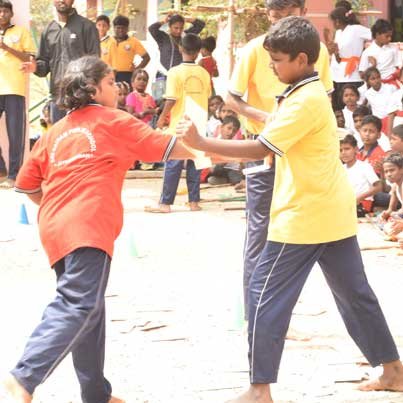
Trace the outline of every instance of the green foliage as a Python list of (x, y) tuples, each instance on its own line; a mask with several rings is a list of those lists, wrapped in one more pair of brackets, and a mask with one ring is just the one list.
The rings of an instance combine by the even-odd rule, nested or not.
[(46, 0), (35, 0), (31, 2), (30, 11), (32, 19), (32, 26), (36, 32), (40, 34), (48, 23), (52, 20), (53, 16), (53, 7), (54, 9), (53, 2)]

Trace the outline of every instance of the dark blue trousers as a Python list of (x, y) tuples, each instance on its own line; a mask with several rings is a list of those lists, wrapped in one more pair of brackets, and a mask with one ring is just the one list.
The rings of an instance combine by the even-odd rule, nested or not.
[(248, 330), (250, 373), (250, 383), (255, 384), (276, 383), (286, 334), (294, 307), (307, 278), (314, 264), (318, 261), (333, 295), (348, 332), (369, 362), (373, 366), (398, 360), (399, 355), (378, 301), (368, 282), (365, 274), (361, 255), (356, 237), (352, 237), (337, 241), (321, 244), (307, 245), (285, 244), (271, 241), (267, 242), (250, 282), (249, 299), (250, 304)]
[(41, 322), (29, 339), (22, 357), (16, 366), (11, 372), (18, 381), (32, 395), (37, 386), (45, 381), (68, 353), (72, 353), (73, 363), (81, 388), (81, 395), (83, 403), (109, 403), (112, 387), (103, 375), (105, 350), (105, 301), (104, 296), (109, 274), (111, 259), (104, 251), (93, 248), (79, 248), (56, 263), (54, 267), (57, 278), (56, 298), (49, 304), (44, 313)]
[[(17, 95), (0, 95), (0, 117), (4, 112), (9, 143), (9, 161), (8, 178), (14, 180), (15, 180), (24, 158), (26, 121), (25, 97)], [(7, 172), (6, 166), (0, 148), (0, 172)]]
[[(270, 218), (270, 210), (272, 199), (275, 175), (274, 164), (271, 169), (257, 173), (246, 175), (246, 187), (247, 191), (246, 208), (246, 230), (244, 246), (244, 272), (243, 279), (245, 315), (245, 320), (248, 320), (248, 314), (249, 310), (248, 297), (249, 282), (254, 271), (267, 241), (268, 229)], [(248, 163), (247, 167), (262, 165), (263, 161)]]
[[(165, 163), (162, 193), (160, 199), (160, 204), (172, 205), (174, 202), (181, 174), (185, 161), (183, 160), (169, 160)], [(197, 170), (193, 160), (186, 160), (186, 180), (188, 191), (188, 198), (189, 202), (200, 202), (200, 170)]]

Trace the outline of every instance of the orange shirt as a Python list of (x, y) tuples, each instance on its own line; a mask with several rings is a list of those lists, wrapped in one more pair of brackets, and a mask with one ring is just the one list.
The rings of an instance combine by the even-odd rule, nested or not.
[(382, 163), (386, 155), (386, 152), (376, 143), (368, 152), (366, 155), (363, 147), (362, 147), (357, 154), (357, 159), (362, 161), (366, 161), (369, 162), (378, 176), (381, 177), (383, 176)]
[(46, 135), (39, 139), (20, 171), (16, 181), (16, 190), (25, 193), (34, 193), (42, 189), (43, 194), (38, 216), (40, 236), (51, 265), (76, 249), (82, 247), (90, 247), (102, 249), (112, 257), (114, 241), (120, 233), (123, 221), (123, 209), (121, 201), (121, 192), (125, 174), (134, 160), (153, 161), (162, 161), (167, 159), (175, 143), (175, 139), (165, 134), (160, 134), (126, 112), (97, 105), (90, 105), (84, 108), (74, 111), (53, 126)]

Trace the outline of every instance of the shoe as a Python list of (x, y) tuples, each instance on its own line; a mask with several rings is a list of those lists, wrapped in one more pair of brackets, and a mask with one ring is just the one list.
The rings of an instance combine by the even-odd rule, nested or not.
[(207, 180), (207, 182), (211, 185), (215, 186), (216, 185), (222, 185), (230, 182), (225, 178), (223, 177), (213, 176), (209, 176)]

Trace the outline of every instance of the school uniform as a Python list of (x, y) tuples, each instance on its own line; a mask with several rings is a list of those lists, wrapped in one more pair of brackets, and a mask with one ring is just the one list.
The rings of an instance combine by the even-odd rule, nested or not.
[[(247, 168), (251, 168), (254, 172), (246, 175), (246, 216), (247, 220), (244, 247), (244, 287), (245, 319), (248, 315), (248, 291), (250, 278), (256, 266), (267, 239), (267, 232), (270, 220), (270, 208), (274, 183), (275, 171), (275, 166), (268, 166), (262, 161), (256, 161), (246, 163)], [(243, 97), (247, 93), (247, 103), (258, 109), (268, 112), (274, 112), (276, 105), (276, 96), (282, 93), (287, 86), (280, 82), (270, 67), (270, 54), (262, 47), (266, 35), (262, 35), (248, 42), (242, 50), (242, 55), (235, 67), (230, 83), (229, 92), (234, 95)], [(329, 64), (329, 55), (326, 47), (321, 43), (319, 58), (315, 66), (327, 91), (331, 93), (333, 89), (333, 84)], [(264, 124), (247, 118), (245, 126), (249, 138), (257, 138), (264, 128)]]
[(353, 116), (353, 112), (351, 111), (345, 106), (342, 111), (345, 121), (345, 128), (349, 129), (350, 131), (354, 131), (355, 128)]
[(360, 58), (363, 52), (365, 41), (372, 40), (372, 35), (370, 29), (361, 25), (348, 25), (342, 30), (337, 30), (335, 36), (335, 42), (339, 48), (340, 64), (333, 54), (330, 63), (335, 89), (332, 98), (332, 102), (334, 110), (341, 110), (343, 106), (340, 97), (340, 92), (344, 84), (349, 83), (353, 83), (358, 87), (362, 84), (362, 80), (359, 74), (359, 68)]
[[(5, 112), (5, 118), (9, 143), (9, 161), (8, 178), (14, 180), (17, 175), (24, 158), (26, 122), (26, 107), (25, 103), (28, 80), (28, 75), (21, 71), (21, 60), (6, 50), (0, 49), (0, 118)], [(12, 49), (22, 52), (33, 54), (35, 53), (35, 48), (30, 33), (26, 28), (21, 26), (12, 25), (3, 31), (3, 42)], [(0, 172), (7, 172), (6, 166), (0, 148)]]
[[(193, 101), (206, 111), (207, 117), (208, 105), (208, 99), (211, 94), (210, 76), (205, 69), (193, 62), (183, 62), (179, 65), (171, 68), (168, 73), (167, 80), (166, 92), (164, 96), (165, 100), (174, 100), (175, 103), (170, 113), (170, 122), (168, 132), (173, 135), (175, 134), (177, 125), (179, 121), (184, 115), (186, 97), (190, 97)], [(182, 169), (185, 167), (185, 160), (171, 160), (165, 164), (163, 180), (163, 187), (160, 199), (160, 204), (172, 205), (175, 199)], [(189, 202), (200, 202), (200, 170), (196, 169), (195, 164), (193, 160), (186, 160), (186, 180), (188, 191)]]
[(394, 114), (393, 127), (394, 127), (400, 124), (403, 124), (403, 106), (402, 102), (403, 96), (403, 90), (401, 87), (400, 89), (394, 92), (391, 97), (389, 101), (387, 106), (387, 110), (388, 114)]
[(368, 151), (369, 152), (365, 152), (364, 147), (360, 148), (358, 153), (357, 154), (357, 159), (361, 160), (362, 161), (366, 161), (370, 163), (379, 177), (381, 177), (383, 172), (382, 168), (378, 168), (377, 165), (382, 162), (386, 155), (386, 152), (379, 146), (378, 142), (375, 142), (372, 146)]
[(111, 395), (111, 386), (103, 374), (105, 348), (105, 304), (104, 297), (115, 240), (121, 231), (123, 220), (123, 207), (121, 201), (121, 192), (125, 175), (134, 160), (167, 160), (176, 140), (170, 136), (160, 134), (125, 112), (97, 105), (90, 105), (72, 112), (52, 127), (47, 134), (39, 139), (17, 177), (16, 191), (29, 194), (43, 191), (38, 217), (40, 236), (51, 266), (55, 269), (57, 280), (56, 298), (47, 307), (40, 323), (31, 336), (19, 362), (11, 372), (20, 384), (31, 394), (39, 384), (44, 382), (68, 353), (72, 353), (74, 366), (80, 383), (82, 401), (86, 403), (107, 403)]
[(101, 57), (102, 60), (107, 64), (112, 67), (115, 63), (114, 58), (116, 55), (116, 49), (115, 49), (117, 45), (116, 40), (111, 35), (107, 34), (106, 36), (100, 39)]
[(348, 331), (371, 365), (375, 366), (400, 359), (397, 350), (377, 300), (367, 281), (357, 240), (356, 199), (339, 158), (339, 142), (336, 132), (336, 121), (325, 91), (317, 76), (312, 75), (289, 87), (280, 98), (276, 118), (270, 123), (267, 131), (257, 139), (270, 150), (276, 153), (276, 174), (281, 180), (275, 180), (268, 240), (250, 282), (249, 297), (250, 306), (248, 327), (249, 341), (250, 383), (255, 384), (276, 383), (285, 338), (293, 310), (305, 282), (314, 264), (318, 262), (334, 295), (338, 307)]
[(388, 116), (389, 105), (391, 100), (392, 94), (397, 90), (394, 86), (387, 84), (382, 84), (380, 90), (376, 91), (372, 88), (370, 88), (366, 91), (365, 96), (369, 106), (371, 107), (372, 113), (374, 115), (381, 119), (383, 119)]

